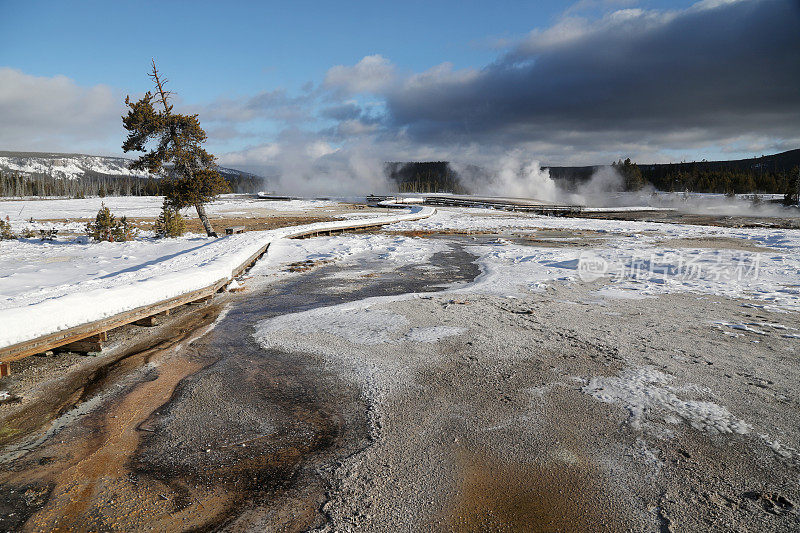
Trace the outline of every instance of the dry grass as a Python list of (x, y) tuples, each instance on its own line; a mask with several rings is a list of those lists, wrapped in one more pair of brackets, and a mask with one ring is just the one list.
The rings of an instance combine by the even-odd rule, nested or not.
[[(339, 220), (335, 217), (315, 216), (271, 216), (269, 217), (251, 217), (247, 218), (237, 217), (213, 217), (209, 219), (217, 233), (223, 234), (225, 227), (244, 226), (246, 231), (259, 231), (299, 225)], [(187, 233), (204, 233), (204, 229), (200, 220), (196, 218), (185, 219)], [(152, 228), (155, 219), (142, 218), (128, 219), (137, 229), (148, 230)]]
[(287, 265), (285, 271), (292, 272), (305, 272), (317, 266), (331, 262), (331, 260), (304, 260)]
[[(276, 216), (254, 217), (241, 217), (211, 216), (210, 220), (217, 234), (224, 234), (225, 227), (244, 226), (246, 231), (259, 231), (322, 222), (342, 220), (334, 216)], [(152, 230), (156, 218), (140, 217), (128, 217), (128, 222), (133, 228), (144, 231)], [(187, 233), (205, 233), (202, 223), (198, 218), (184, 218)], [(43, 223), (54, 222), (78, 222), (84, 224), (95, 219), (48, 219), (38, 221)], [(68, 231), (64, 231), (59, 234), (75, 234)], [(83, 234), (82, 230), (76, 234)]]

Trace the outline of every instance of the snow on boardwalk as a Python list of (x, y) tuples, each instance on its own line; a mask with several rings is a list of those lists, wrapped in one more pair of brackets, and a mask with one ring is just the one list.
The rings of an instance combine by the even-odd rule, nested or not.
[(0, 348), (98, 320), (210, 286), (221, 280), (229, 280), (240, 266), (270, 243), (305, 232), (326, 231), (415, 220), (429, 216), (435, 212), (433, 208), (415, 207), (405, 214), (310, 224), (228, 236), (217, 239), (197, 238), (169, 240), (154, 245), (145, 242), (105, 243), (86, 245), (58, 242), (37, 244), (9, 241), (0, 243)]

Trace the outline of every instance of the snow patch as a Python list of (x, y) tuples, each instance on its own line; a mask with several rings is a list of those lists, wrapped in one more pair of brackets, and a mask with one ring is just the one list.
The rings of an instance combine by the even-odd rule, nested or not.
[(267, 348), (281, 348), (280, 343), (271, 336), (278, 332), (290, 332), (294, 335), (306, 336), (313, 334), (323, 333), (335, 336), (352, 344), (370, 345), (383, 344), (395, 344), (403, 342), (435, 343), (444, 338), (458, 335), (465, 332), (467, 328), (444, 326), (412, 327), (410, 322), (404, 315), (375, 307), (381, 304), (413, 298), (417, 295), (411, 293), (396, 296), (369, 298), (364, 300), (284, 315), (260, 322), (256, 328), (255, 339)]
[(676, 423), (681, 419), (693, 428), (713, 434), (747, 434), (750, 429), (749, 424), (735, 417), (724, 407), (712, 402), (682, 399), (677, 395), (687, 389), (669, 385), (674, 378), (651, 368), (626, 369), (619, 377), (594, 377), (581, 390), (600, 401), (612, 404), (620, 404), (630, 411), (632, 420), (631, 425), (638, 430), (647, 418), (652, 418), (657, 411), (667, 423)]
[(431, 327), (419, 327), (413, 328), (406, 333), (403, 339), (421, 343), (435, 343), (443, 338), (460, 335), (468, 330), (466, 328), (445, 326), (435, 326)]
[(256, 338), (270, 346), (269, 334), (280, 331), (292, 331), (297, 334), (327, 333), (344, 339), (355, 344), (375, 344), (395, 342), (395, 336), (391, 334), (408, 326), (409, 322), (404, 316), (392, 312), (347, 304), (333, 306), (280, 316), (261, 323), (257, 326)]
[[(566, 281), (606, 279), (612, 282), (603, 297), (620, 297), (627, 292), (636, 297), (686, 292), (712, 294), (765, 301), (772, 308), (800, 311), (800, 287), (796, 284), (800, 270), (800, 231), (790, 229), (780, 230), (764, 228), (729, 228), (633, 221), (569, 218), (500, 213), (490, 210), (474, 209), (440, 208), (435, 215), (424, 220), (397, 224), (393, 230), (454, 231), (465, 234), (488, 232), (523, 235), (542, 230), (589, 231), (605, 235), (603, 240), (590, 245), (592, 262), (586, 260), (587, 246), (566, 246), (560, 247), (510, 244), (506, 239), (469, 246), (469, 251), (477, 255), (483, 275), (463, 290), (506, 295), (538, 290), (548, 282), (556, 280)], [(718, 238), (748, 240), (771, 251), (759, 252), (724, 248), (671, 248), (668, 243), (673, 239)], [(552, 241), (568, 241), (573, 238), (568, 234), (561, 238), (547, 237)]]
[(766, 332), (755, 328), (750, 325), (746, 324), (737, 324), (721, 322), (715, 322), (714, 324), (720, 328), (725, 327), (732, 329), (753, 333), (764, 336), (768, 334)]

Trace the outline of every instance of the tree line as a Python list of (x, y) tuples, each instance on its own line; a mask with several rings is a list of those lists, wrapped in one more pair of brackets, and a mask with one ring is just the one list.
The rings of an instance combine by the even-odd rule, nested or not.
[(464, 194), (468, 192), (462, 184), (457, 173), (447, 161), (436, 161), (432, 162), (385, 162), (385, 174), (397, 184), (399, 192), (439, 193), (444, 192), (458, 194)]
[(730, 165), (705, 165), (701, 163), (684, 163), (661, 165), (640, 166), (627, 159), (614, 162), (611, 166), (622, 176), (625, 190), (639, 190), (648, 183), (658, 190), (673, 192), (687, 191), (692, 192), (735, 194), (757, 193), (766, 194), (783, 194), (785, 204), (797, 204), (800, 191), (800, 165), (791, 169), (769, 168), (758, 166), (743, 168)]
[[(161, 179), (130, 176), (112, 176), (87, 172), (82, 176), (71, 179), (61, 178), (45, 175), (25, 175), (0, 171), (0, 197), (61, 197), (82, 198), (96, 196), (163, 196), (166, 192)], [(231, 191), (239, 193), (253, 193), (263, 189), (263, 180), (258, 176), (242, 174), (243, 175), (222, 175), (230, 186)]]
[(785, 194), (794, 187), (800, 169), (797, 165), (793, 169), (779, 170), (743, 169), (722, 168), (718, 169), (704, 169), (700, 167), (689, 165), (664, 165), (660, 168), (656, 169), (641, 168), (642, 178), (659, 190), (668, 191), (681, 191), (719, 193), (760, 193)]

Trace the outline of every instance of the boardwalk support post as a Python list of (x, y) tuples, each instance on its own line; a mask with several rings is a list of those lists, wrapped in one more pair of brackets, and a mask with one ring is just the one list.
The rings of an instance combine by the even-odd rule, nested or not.
[(103, 344), (107, 339), (107, 332), (101, 332), (99, 333), (85, 338), (62, 346), (58, 351), (67, 351), (77, 353), (86, 353), (101, 352), (103, 348)]

